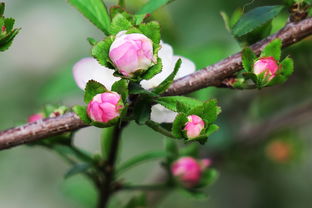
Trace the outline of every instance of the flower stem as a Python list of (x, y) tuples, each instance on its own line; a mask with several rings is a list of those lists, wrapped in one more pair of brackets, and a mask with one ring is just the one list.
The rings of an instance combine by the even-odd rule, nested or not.
[(112, 182), (114, 181), (115, 173), (115, 165), (120, 142), (120, 140), (122, 129), (126, 126), (126, 122), (121, 124), (115, 127), (112, 136), (112, 141), (110, 147), (110, 152), (109, 152), (107, 160), (104, 167), (104, 180), (99, 182), (98, 189), (99, 187), (99, 193), (98, 208), (106, 208), (108, 204), (110, 198), (113, 193)]

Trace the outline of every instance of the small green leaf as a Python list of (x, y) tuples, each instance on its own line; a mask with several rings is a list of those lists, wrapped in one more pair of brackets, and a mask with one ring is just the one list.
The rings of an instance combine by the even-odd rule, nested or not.
[(204, 171), (202, 177), (201, 176), (200, 186), (205, 186), (209, 185), (213, 183), (217, 180), (219, 176), (218, 171), (212, 168), (207, 169), (209, 170)]
[(109, 34), (110, 22), (110, 18), (106, 8), (105, 5), (102, 0), (68, 0), (68, 2), (82, 13), (86, 18), (107, 35)]
[(142, 77), (143, 79), (148, 80), (154, 77), (154, 76), (162, 71), (162, 62), (160, 58), (157, 59), (157, 64), (154, 65), (146, 71), (146, 72)]
[(215, 124), (210, 124), (212, 125), (208, 125), (210, 126), (208, 127), (206, 132), (206, 136), (209, 136), (215, 132), (219, 130), (219, 126), (218, 126)]
[(126, 31), (131, 28), (133, 27), (132, 23), (123, 15), (119, 13), (113, 18), (112, 23), (110, 29), (110, 33), (112, 34), (116, 34), (120, 32), (121, 31)]
[(230, 19), (230, 24), (229, 22), (230, 28), (234, 28), (232, 27), (237, 23), (244, 13), (244, 11), (240, 8), (236, 8), (238, 9), (235, 9)]
[(256, 84), (257, 83), (257, 79), (258, 79), (256, 74), (255, 74), (251, 72), (247, 72), (242, 74), (245, 79), (250, 79)]
[(223, 11), (221, 11), (220, 14), (224, 22), (226, 28), (230, 33), (231, 31), (231, 30), (229, 18), (227, 14)]
[(11, 31), (13, 28), (15, 21), (13, 18), (5, 18), (4, 23), (5, 28), (6, 26), (6, 31)]
[(108, 36), (103, 40), (96, 43), (92, 49), (92, 56), (97, 59), (100, 64), (107, 67), (112, 68), (110, 63), (109, 62), (109, 53), (110, 47), (114, 40), (114, 37), (112, 36)]
[(152, 160), (164, 158), (167, 156), (167, 153), (163, 151), (159, 151), (155, 152), (147, 152), (133, 157), (128, 160), (120, 165), (117, 169), (117, 174), (120, 174), (131, 168), (140, 164), (147, 161)]
[(134, 111), (133, 109), (134, 117), (136, 122), (141, 125), (145, 123), (146, 121), (150, 120), (151, 108), (151, 102), (150, 102), (148, 97), (144, 96), (145, 97), (141, 97), (134, 106)]
[(280, 5), (275, 5), (277, 6), (268, 6), (258, 7), (244, 14), (234, 26), (232, 32), (235, 37), (240, 37), (250, 32), (263, 25), (267, 22), (271, 20), (275, 17), (281, 12), (284, 7)]
[(85, 172), (91, 167), (90, 164), (83, 163), (81, 164), (77, 164), (70, 169), (65, 175), (64, 178), (66, 179), (77, 174), (83, 173)]
[(112, 91), (116, 92), (121, 95), (124, 103), (126, 103), (128, 96), (128, 80), (122, 79), (120, 80), (115, 82), (112, 86)]
[(274, 39), (274, 40), (267, 44), (261, 53), (260, 57), (272, 57), (277, 61), (279, 61), (281, 54), (282, 41), (279, 39)]
[(203, 113), (201, 117), (206, 121), (210, 123), (212, 123), (216, 120), (219, 113), (221, 112), (220, 107), (217, 106), (217, 101), (216, 99), (212, 99), (208, 101), (206, 101), (203, 105)]
[(248, 72), (252, 72), (253, 70), (253, 65), (256, 58), (256, 56), (252, 50), (248, 47), (246, 48), (244, 48), (242, 52), (242, 62), (244, 69)]
[(175, 137), (179, 138), (183, 138), (184, 137), (182, 131), (183, 128), (185, 124), (188, 120), (186, 114), (182, 113), (181, 113), (177, 115), (173, 123), (172, 129), (172, 133)]
[(5, 8), (5, 3), (4, 2), (0, 2), (0, 17), (3, 16)]
[(157, 94), (161, 94), (167, 90), (173, 82), (174, 79), (179, 70), (182, 63), (181, 59), (178, 59), (178, 60), (175, 65), (173, 72), (163, 81), (152, 91)]
[(136, 14), (140, 15), (141, 14), (146, 14), (151, 13), (157, 9), (165, 5), (171, 1), (172, 0), (149, 0)]
[(281, 69), (281, 74), (282, 74), (287, 77), (288, 77), (293, 73), (294, 69), (294, 63), (292, 59), (288, 57), (287, 57), (280, 63)]
[(3, 38), (0, 39), (0, 51), (4, 51), (8, 49), (12, 44), (13, 40), (20, 30), (21, 29), (15, 29), (13, 30)]
[(160, 104), (167, 108), (168, 109), (176, 112), (178, 111), (177, 107), (177, 103), (181, 103), (188, 107), (190, 109), (194, 108), (203, 104), (201, 101), (192, 98), (181, 96), (168, 96), (166, 97), (161, 97), (156, 100), (155, 101)]
[(87, 107), (85, 106), (81, 106), (77, 105), (73, 107), (73, 110), (85, 124), (87, 124), (91, 123), (91, 119), (89, 117), (87, 113)]
[(129, 85), (129, 89), (128, 87), (129, 93), (129, 94), (138, 95), (142, 94), (147, 95), (151, 97), (158, 97), (158, 94), (156, 94), (148, 90), (146, 90), (139, 84), (134, 82), (130, 82)]
[(159, 44), (160, 42), (161, 37), (160, 30), (160, 26), (158, 22), (154, 21), (144, 24), (140, 24), (139, 27), (140, 31), (146, 36), (152, 40), (155, 44)]
[(93, 80), (89, 80), (86, 86), (85, 91), (84, 100), (87, 105), (91, 100), (92, 100), (95, 95), (103, 93), (108, 91), (105, 87), (105, 86), (98, 82)]
[(95, 46), (97, 42), (94, 38), (90, 37), (88, 37), (87, 40), (91, 46)]

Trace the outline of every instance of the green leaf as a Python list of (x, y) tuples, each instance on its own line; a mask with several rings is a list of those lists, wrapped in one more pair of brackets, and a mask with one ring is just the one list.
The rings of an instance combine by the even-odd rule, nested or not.
[(113, 127), (104, 128), (102, 132), (101, 139), (101, 147), (102, 155), (104, 159), (108, 159), (110, 153), (112, 140), (114, 139), (113, 136), (114, 131), (116, 127), (112, 126)]
[(232, 27), (237, 23), (244, 13), (244, 11), (240, 8), (236, 8), (238, 9), (235, 9), (230, 19), (230, 23), (228, 24), (230, 24), (230, 28), (234, 28)]
[(253, 70), (253, 65), (256, 58), (256, 56), (252, 50), (248, 47), (246, 48), (244, 48), (242, 52), (242, 62), (244, 69), (248, 72), (252, 72)]
[(139, 27), (140, 31), (146, 36), (150, 39), (156, 44), (159, 44), (160, 42), (161, 37), (160, 30), (160, 26), (158, 22), (154, 21), (144, 24), (140, 24)]
[(77, 164), (70, 169), (65, 175), (64, 178), (65, 176), (65, 180), (66, 179), (77, 174), (83, 173), (87, 171), (91, 166), (92, 165), (88, 164), (83, 163), (81, 164)]
[(147, 152), (133, 157), (128, 160), (120, 165), (117, 169), (117, 174), (120, 174), (133, 167), (147, 161), (156, 159), (165, 158), (167, 155), (167, 153), (163, 151), (158, 151), (156, 152)]
[(287, 57), (280, 63), (281, 69), (281, 74), (282, 74), (287, 77), (288, 77), (293, 73), (294, 69), (294, 63), (292, 59), (288, 57)]
[(15, 21), (13, 18), (5, 18), (4, 23), (5, 28), (6, 26), (6, 31), (11, 31), (13, 28)]
[(112, 86), (112, 91), (116, 92), (122, 96), (122, 99), (125, 104), (127, 102), (128, 94), (128, 81), (124, 79), (122, 79), (120, 80), (115, 82)]
[(105, 86), (98, 82), (93, 80), (89, 80), (86, 86), (85, 91), (84, 100), (87, 105), (91, 100), (92, 100), (95, 95), (103, 93), (108, 91), (105, 87)]
[(146, 14), (151, 13), (157, 9), (167, 4), (168, 2), (169, 4), (171, 0), (149, 0), (136, 14), (140, 15), (141, 14)]
[(274, 40), (267, 44), (261, 53), (260, 57), (272, 57), (277, 61), (279, 61), (281, 54), (282, 41), (279, 39), (274, 39)]
[(175, 137), (179, 138), (183, 138), (184, 137), (182, 131), (183, 128), (185, 124), (188, 120), (186, 114), (182, 113), (181, 113), (177, 115), (173, 123), (172, 129), (172, 133)]
[(87, 107), (85, 106), (81, 106), (77, 105), (73, 107), (73, 110), (85, 124), (89, 124), (91, 123), (91, 119), (89, 117), (87, 113)]
[(0, 4), (0, 17), (3, 16), (5, 8), (5, 4), (6, 3), (2, 2)]
[(110, 31), (111, 34), (116, 34), (120, 32), (121, 31), (125, 31), (133, 27), (132, 23), (123, 15), (119, 13), (113, 18), (111, 26), (109, 31)]
[(157, 94), (161, 94), (167, 90), (173, 82), (174, 79), (179, 70), (182, 63), (181, 59), (178, 59), (178, 60), (175, 65), (173, 72), (163, 81), (161, 82), (159, 86), (156, 87), (156, 88), (152, 91)]
[(219, 126), (216, 125), (216, 124), (213, 124), (209, 125), (209, 126), (206, 131), (206, 136), (209, 136), (215, 132), (219, 130)]
[(157, 64), (154, 65), (146, 71), (146, 72), (142, 77), (143, 79), (148, 80), (152, 78), (156, 75), (162, 71), (162, 62), (160, 58), (157, 59)]
[(281, 12), (284, 7), (280, 5), (275, 5), (277, 6), (268, 6), (258, 7), (250, 11), (243, 15), (240, 19), (234, 26), (232, 32), (235, 37), (240, 37), (254, 30), (259, 27), (260, 27), (275, 17)]
[(226, 29), (230, 32), (231, 32), (230, 21), (228, 15), (223, 11), (221, 11), (220, 14), (224, 22), (225, 26)]
[(13, 30), (7, 35), (3, 38), (0, 39), (0, 51), (4, 51), (8, 49), (11, 45), (13, 41), (13, 40), (20, 30), (21, 29), (15, 29)]
[(221, 111), (220, 107), (217, 106), (217, 101), (216, 99), (212, 99), (208, 101), (206, 101), (203, 105), (203, 114), (201, 116), (204, 120), (209, 122), (210, 123), (214, 122), (217, 118), (218, 115)]
[(139, 84), (134, 82), (130, 82), (129, 85), (129, 89), (128, 87), (129, 93), (130, 94), (137, 95), (144, 94), (142, 95), (147, 95), (151, 97), (158, 97), (158, 94), (156, 94), (148, 90), (146, 90)]
[(107, 35), (109, 34), (110, 22), (110, 18), (105, 5), (102, 0), (68, 0), (69, 3), (80, 11), (86, 18)]
[(209, 170), (204, 171), (202, 177), (201, 176), (200, 186), (205, 186), (209, 185), (213, 183), (217, 180), (219, 176), (218, 171), (212, 168), (207, 169)]
[(256, 74), (255, 74), (251, 72), (247, 72), (242, 74), (245, 79), (250, 79), (256, 84), (258, 79)]
[(145, 97), (141, 97), (134, 106), (133, 114), (134, 112), (134, 118), (137, 123), (141, 125), (145, 123), (146, 121), (150, 120), (151, 108), (151, 102), (150, 102), (148, 97), (144, 96)]
[(97, 59), (100, 64), (107, 67), (112, 68), (110, 63), (109, 62), (109, 53), (110, 47), (114, 40), (114, 38), (113, 36), (109, 36), (104, 39), (105, 40), (100, 41), (94, 45), (94, 46), (91, 53), (94, 58)]
[(95, 46), (97, 42), (94, 38), (90, 37), (88, 37), (87, 40), (91, 46)]
[(168, 109), (176, 112), (178, 111), (177, 107), (177, 103), (182, 103), (190, 109), (197, 107), (203, 104), (201, 101), (192, 98), (181, 96), (169, 96), (165, 97), (161, 97), (156, 100), (155, 101), (160, 104), (167, 108)]

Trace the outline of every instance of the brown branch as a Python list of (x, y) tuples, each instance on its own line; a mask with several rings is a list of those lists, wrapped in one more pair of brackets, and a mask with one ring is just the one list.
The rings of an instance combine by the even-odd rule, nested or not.
[[(0, 150), (31, 142), (68, 131), (76, 130), (85, 126), (74, 113), (69, 113), (58, 117), (46, 119), (42, 122), (37, 122), (6, 130), (0, 133)], [(219, 86), (225, 78), (229, 77), (241, 69), (241, 53), (237, 53), (213, 65), (207, 67), (192, 74), (175, 81), (164, 95), (177, 95), (189, 93), (199, 89), (211, 86)], [(258, 42), (250, 47), (258, 54), (265, 45), (275, 38), (280, 38), (283, 43), (283, 47), (285, 47), (293, 44), (312, 34), (312, 18), (308, 18), (296, 23), (290, 23), (278, 32), (261, 41)]]

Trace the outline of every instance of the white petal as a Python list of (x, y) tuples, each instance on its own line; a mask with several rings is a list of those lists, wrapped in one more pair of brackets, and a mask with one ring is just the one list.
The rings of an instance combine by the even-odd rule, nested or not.
[(79, 61), (74, 65), (73, 70), (74, 79), (79, 88), (83, 89), (84, 90), (88, 81), (92, 79), (101, 83), (110, 90), (112, 84), (119, 79), (113, 76), (113, 72), (112, 70), (100, 65), (96, 59), (89, 57), (85, 58), (84, 58)]
[(151, 120), (160, 123), (172, 123), (174, 120), (177, 114), (177, 113), (170, 110), (169, 110), (161, 105), (159, 104), (157, 104), (152, 106), (151, 116)]
[(163, 64), (162, 72), (161, 72), (153, 77), (152, 79), (148, 80), (143, 80), (141, 83), (142, 87), (146, 89), (149, 89), (158, 86), (173, 70), (172, 64), (173, 56), (173, 50), (171, 46), (162, 42), (161, 43), (161, 48), (158, 53), (159, 56), (162, 60), (162, 66)]
[(175, 56), (173, 57), (174, 65), (178, 59), (181, 58), (182, 62), (181, 66), (178, 73), (177, 74), (175, 78), (176, 79), (178, 79), (185, 76), (190, 74), (196, 71), (196, 67), (194, 63), (190, 60), (184, 57), (180, 56)]

